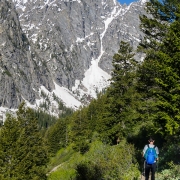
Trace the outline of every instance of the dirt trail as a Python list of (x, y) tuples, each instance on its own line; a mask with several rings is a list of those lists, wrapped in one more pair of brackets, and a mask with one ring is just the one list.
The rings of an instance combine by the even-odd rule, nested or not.
[(62, 164), (56, 166), (49, 172), (46, 174), (48, 175), (53, 172), (57, 170), (61, 165), (62, 167), (63, 162)]
[[(145, 177), (142, 175), (141, 174), (140, 180), (145, 180)], [(151, 174), (149, 177), (149, 180), (151, 179)], [(156, 173), (155, 176), (157, 179)]]
[(49, 173), (49, 174), (57, 170), (62, 164), (61, 164), (57, 166), (52, 169)]
[(140, 180), (145, 180), (145, 177), (142, 175), (141, 174)]

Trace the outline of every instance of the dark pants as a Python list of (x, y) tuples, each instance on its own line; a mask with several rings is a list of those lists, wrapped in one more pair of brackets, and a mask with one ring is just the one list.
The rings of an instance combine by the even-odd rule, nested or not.
[(145, 180), (149, 180), (149, 175), (151, 171), (151, 180), (155, 180), (155, 175), (156, 167), (156, 163), (152, 164), (153, 165), (150, 165), (146, 163), (145, 164)]

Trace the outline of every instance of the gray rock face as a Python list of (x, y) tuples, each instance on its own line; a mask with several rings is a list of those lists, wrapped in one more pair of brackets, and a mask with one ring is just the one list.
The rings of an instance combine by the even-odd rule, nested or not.
[[(9, 108), (16, 108), (23, 99), (28, 100), (31, 104), (35, 103), (35, 99), (41, 98), (38, 92), (40, 86), (44, 86), (51, 93), (54, 88), (54, 83), (65, 88), (69, 89), (73, 96), (80, 101), (87, 102), (86, 98), (90, 96), (95, 97), (94, 92), (100, 90), (108, 85), (107, 81), (112, 68), (112, 56), (116, 53), (119, 48), (119, 44), (121, 40), (130, 42), (135, 49), (142, 36), (139, 30), (139, 15), (144, 13), (144, 4), (140, 1), (127, 6), (122, 6), (115, 0), (38, 0), (34, 1), (18, 0), (8, 1), (4, 0), (0, 0), (0, 61), (1, 65), (0, 82), (0, 106), (5, 106)], [(93, 75), (85, 72), (95, 71), (92, 66), (95, 61), (98, 73), (98, 77), (95, 75), (96, 82), (90, 79)]]
[(38, 98), (36, 91), (40, 85), (40, 84), (44, 84), (50, 91), (53, 86), (50, 79), (48, 78), (49, 74), (47, 68), (41, 66), (37, 66), (38, 61), (44, 63), (38, 56), (33, 56), (33, 54), (37, 54), (32, 50), (30, 50), (29, 42), (25, 35), (22, 31), (19, 21), (18, 15), (12, 2), (8, 1), (2, 0), (0, 4), (0, 65), (1, 69), (0, 78), (0, 106), (11, 108), (16, 108), (24, 99), (30, 102), (30, 103), (34, 103), (36, 98)]

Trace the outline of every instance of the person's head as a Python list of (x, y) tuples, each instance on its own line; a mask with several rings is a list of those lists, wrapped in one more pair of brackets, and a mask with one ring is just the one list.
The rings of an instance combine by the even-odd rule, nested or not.
[(155, 140), (154, 139), (153, 137), (150, 137), (148, 141), (149, 141), (150, 144), (153, 144)]

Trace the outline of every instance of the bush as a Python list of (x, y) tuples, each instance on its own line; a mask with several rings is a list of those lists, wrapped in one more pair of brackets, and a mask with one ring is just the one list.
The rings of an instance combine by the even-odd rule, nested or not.
[[(83, 174), (87, 174), (85, 179), (93, 180), (95, 176), (97, 180), (102, 178), (102, 179), (106, 180), (110, 179), (117, 180), (121, 179), (122, 180), (129, 180), (137, 178), (141, 175), (140, 174), (138, 170), (138, 165), (134, 163), (134, 147), (131, 145), (124, 143), (117, 145), (114, 146), (106, 145), (101, 142), (94, 142), (91, 146), (90, 150), (85, 155), (85, 162), (82, 162), (78, 165), (76, 170), (77, 170), (79, 177), (83, 177)], [(87, 177), (89, 173), (90, 175), (91, 176)]]
[(56, 171), (52, 173), (48, 176), (48, 180), (76, 180), (76, 174), (75, 169), (61, 169), (60, 171)]
[(160, 171), (162, 172), (158, 174), (158, 180), (179, 180), (180, 178), (180, 165), (175, 165), (172, 163), (169, 164), (170, 168), (171, 169), (166, 169), (162, 171)]
[[(52, 171), (48, 177), (48, 180), (65, 180), (101, 180), (99, 179), (107, 180), (111, 179), (116, 180), (132, 180), (136, 179), (140, 177), (140, 173), (138, 169), (138, 164), (135, 163), (134, 158), (134, 147), (131, 145), (121, 141), (121, 144), (113, 146), (107, 145), (99, 141), (96, 141), (91, 144), (89, 151), (82, 155), (80, 152), (75, 152), (69, 156), (66, 149), (58, 153), (58, 158), (56, 155), (56, 160), (59, 161), (58, 166), (57, 170), (53, 172)], [(52, 163), (57, 165), (53, 159)], [(59, 160), (61, 159), (61, 163)]]
[(78, 180), (93, 180), (102, 179), (102, 176), (100, 168), (99, 168), (98, 164), (95, 164), (90, 161), (91, 162), (84, 161), (86, 162), (83, 162), (77, 165), (76, 170), (78, 174), (77, 177)]

